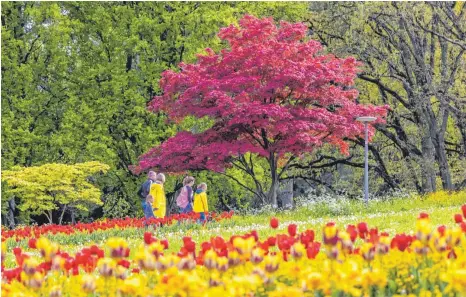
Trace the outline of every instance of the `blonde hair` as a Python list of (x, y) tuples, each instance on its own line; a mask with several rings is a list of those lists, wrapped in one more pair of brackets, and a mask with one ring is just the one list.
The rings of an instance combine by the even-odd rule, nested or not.
[(206, 190), (207, 188), (207, 184), (205, 183), (201, 183), (197, 186), (197, 190), (198, 189)]
[(164, 183), (165, 181), (165, 175), (162, 173), (158, 173), (156, 177), (156, 181), (158, 181)]
[(183, 185), (185, 186), (192, 182), (194, 182), (195, 178), (194, 180), (194, 177), (190, 176), (186, 176), (183, 181)]

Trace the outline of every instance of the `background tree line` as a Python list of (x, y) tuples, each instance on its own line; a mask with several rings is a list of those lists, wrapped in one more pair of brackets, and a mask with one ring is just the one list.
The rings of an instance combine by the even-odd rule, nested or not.
[[(129, 168), (143, 152), (183, 129), (200, 130), (206, 123), (188, 119), (179, 125), (167, 125), (164, 114), (151, 114), (146, 109), (146, 105), (154, 95), (159, 94), (158, 81), (163, 70), (176, 68), (180, 61), (192, 62), (197, 54), (207, 47), (217, 50), (225, 46), (216, 36), (219, 28), (235, 23), (246, 13), (261, 17), (272, 16), (275, 20), (302, 21), (309, 25), (309, 36), (320, 41), (338, 57), (352, 55), (365, 63), (364, 71), (358, 76), (359, 101), (392, 106), (386, 125), (377, 126), (378, 132), (370, 146), (371, 189), (381, 194), (393, 189), (422, 192), (429, 192), (441, 188), (452, 190), (466, 187), (466, 80), (465, 61), (466, 39), (465, 4), (458, 2), (428, 3), (345, 3), (265, 2), (189, 3), (171, 2), (4, 2), (2, 6), (2, 171), (16, 166), (35, 166), (50, 163), (72, 164), (89, 161), (99, 161), (110, 166), (108, 173), (97, 178), (97, 185), (102, 191), (103, 206), (90, 211), (93, 217), (134, 215), (140, 210), (136, 191), (145, 177), (133, 175)], [(344, 157), (327, 148), (321, 149), (304, 161), (292, 165), (292, 171), (282, 179), (307, 182), (314, 186), (357, 196), (360, 192), (363, 162), (362, 138), (354, 141), (350, 155)], [(232, 168), (227, 176), (197, 171), (196, 177), (211, 184), (209, 192), (217, 208), (239, 208), (253, 202), (239, 182), (254, 188), (254, 179)], [(2, 214), (13, 214), (2, 221), (10, 225), (31, 219), (42, 220), (26, 212), (18, 212), (16, 205), (22, 203), (21, 198), (8, 192), (8, 185), (2, 184)], [(167, 191), (171, 202), (182, 178), (173, 177), (168, 180)], [(256, 179), (267, 182), (266, 166), (257, 161)]]

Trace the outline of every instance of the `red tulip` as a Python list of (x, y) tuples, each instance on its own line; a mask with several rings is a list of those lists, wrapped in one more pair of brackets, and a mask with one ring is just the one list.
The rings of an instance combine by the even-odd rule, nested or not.
[(191, 241), (186, 243), (185, 242), (185, 247), (187, 251), (192, 253), (193, 252), (195, 251), (195, 243)]
[(358, 233), (355, 226), (353, 225), (348, 225), (346, 231), (350, 236), (351, 241), (354, 243), (358, 235)]
[(269, 248), (269, 245), (267, 240), (262, 243), (260, 242), (258, 243), (258, 247), (267, 252)]
[(291, 243), (287, 240), (289, 239), (284, 238), (280, 238), (277, 240), (278, 246), (278, 248), (283, 251), (285, 250), (289, 250), (291, 246)]
[(275, 246), (276, 244), (276, 237), (269, 237), (267, 241), (269, 246)]
[(117, 264), (126, 268), (129, 268), (130, 264), (130, 262), (128, 260), (124, 259), (123, 259), (119, 261), (118, 262)]
[(314, 259), (319, 252), (320, 248), (320, 243), (318, 242), (312, 242), (308, 247), (306, 251), (307, 253), (307, 257), (310, 259)]
[(14, 249), (13, 247), (13, 252), (15, 256), (20, 255), (22, 252), (21, 248), (17, 247), (15, 247)]
[(441, 236), (444, 236), (445, 235), (446, 227), (447, 226), (442, 225), (437, 228), (437, 229)]
[(456, 223), (460, 223), (463, 222), (463, 216), (460, 214), (455, 214), (454, 217)]
[(211, 249), (212, 245), (208, 242), (204, 242), (201, 244), (201, 248), (202, 252), (205, 252)]
[(404, 251), (410, 245), (412, 240), (411, 236), (409, 236), (403, 233), (404, 234), (397, 234), (392, 240), (391, 244), (391, 248), (397, 248), (401, 251)]
[(365, 236), (368, 232), (368, 228), (367, 224), (368, 223), (362, 222), (357, 225), (357, 228), (359, 232), (359, 236), (363, 239), (365, 238)]
[(279, 220), (277, 218), (273, 217), (274, 218), (271, 218), (270, 222), (270, 226), (274, 229), (278, 228), (279, 224)]
[(466, 233), (466, 222), (462, 222), (461, 224), (460, 222), (460, 226), (463, 232)]
[(161, 240), (160, 242), (164, 247), (165, 250), (168, 249), (169, 245), (168, 240), (164, 239), (165, 240)]
[(29, 239), (28, 243), (28, 247), (32, 249), (35, 249), (36, 248), (36, 244), (37, 240), (36, 238), (33, 238)]
[(211, 239), (211, 244), (214, 248), (215, 249), (219, 250), (226, 249), (226, 244), (224, 239), (222, 238), (224, 237), (217, 236), (216, 237)]
[(256, 230), (253, 230), (252, 229), (251, 234), (254, 238), (256, 243), (259, 239), (258, 234)]
[(429, 218), (429, 215), (427, 213), (421, 212), (418, 217), (418, 219), (422, 219)]
[(464, 218), (466, 218), (466, 204), (464, 204), (461, 208), (463, 215)]
[(291, 224), (289, 225), (288, 226), (288, 232), (290, 236), (294, 237), (296, 235), (297, 231), (297, 225), (295, 224)]
[(145, 232), (144, 235), (144, 242), (149, 245), (150, 243), (151, 245), (152, 234), (149, 232)]

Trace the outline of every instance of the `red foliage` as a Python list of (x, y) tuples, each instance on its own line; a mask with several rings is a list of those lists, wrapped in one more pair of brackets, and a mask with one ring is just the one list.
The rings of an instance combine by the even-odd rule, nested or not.
[(358, 92), (354, 87), (354, 81), (361, 65), (352, 57), (340, 58), (324, 53), (320, 42), (306, 38), (307, 27), (301, 23), (291, 24), (283, 21), (277, 27), (271, 19), (258, 19), (252, 16), (245, 16), (239, 23), (240, 27), (230, 26), (221, 30), (218, 36), (229, 44), (229, 48), (216, 53), (210, 49), (206, 49), (206, 55), (198, 55), (197, 63), (191, 64), (180, 63), (180, 73), (169, 69), (163, 73), (160, 83), (163, 95), (154, 97), (149, 106), (150, 111), (166, 113), (171, 120), (178, 122), (189, 115), (199, 118), (207, 116), (215, 122), (212, 127), (201, 133), (181, 132), (141, 156), (138, 166), (133, 168), (136, 173), (152, 168), (173, 172), (204, 169), (222, 171), (231, 164), (231, 157), (250, 152), (268, 158), (280, 159), (289, 153), (300, 156), (327, 142), (339, 148), (343, 153), (347, 153), (348, 145), (343, 139), (350, 139), (363, 134), (364, 125), (354, 120), (357, 116), (370, 115), (379, 117), (377, 123), (382, 123), (388, 107), (361, 105), (356, 102)]

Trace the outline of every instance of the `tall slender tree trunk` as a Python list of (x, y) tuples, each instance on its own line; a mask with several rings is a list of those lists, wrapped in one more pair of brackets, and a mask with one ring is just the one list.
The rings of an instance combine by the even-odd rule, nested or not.
[(435, 159), (435, 150), (430, 131), (429, 127), (429, 123), (425, 123), (427, 119), (423, 118), (421, 125), (422, 131), (421, 145), (422, 159), (421, 163), (422, 191), (424, 193), (434, 192), (436, 189), (436, 182)]
[(62, 211), (62, 212), (59, 219), (59, 225), (63, 224), (62, 223), (63, 218), (66, 210), (67, 209), (67, 205), (64, 205)]
[(453, 184), (450, 171), (445, 148), (445, 141), (443, 136), (441, 137), (439, 137), (439, 138), (436, 151), (437, 151), (437, 156), (440, 174), (442, 182), (443, 189), (446, 190), (453, 190)]
[(44, 213), (49, 221), (50, 224), (53, 224), (53, 214), (51, 210), (47, 211)]
[(269, 158), (269, 163), (271, 174), (271, 186), (269, 190), (269, 192), (267, 196), (268, 203), (272, 205), (274, 208), (278, 207), (277, 200), (277, 195), (279, 187), (278, 168), (276, 159), (274, 153), (271, 152)]
[(14, 197), (8, 201), (8, 212), (7, 216), (9, 228), (13, 229), (14, 228), (15, 228), (15, 214), (16, 206), (15, 199)]
[(463, 150), (462, 151), (462, 155), (465, 159), (466, 157), (466, 114), (460, 112), (459, 105), (459, 104), (455, 102), (455, 107), (457, 107), (458, 111), (454, 113), (453, 114), (456, 120), (457, 125), (459, 129), (461, 135), (462, 145)]
[(445, 136), (446, 126), (448, 118), (448, 112), (445, 112), (442, 119), (442, 124), (435, 138), (436, 152), (437, 160), (439, 167), (440, 174), (442, 182), (443, 190), (453, 190), (453, 184), (447, 157), (446, 153), (445, 140)]
[(75, 211), (72, 207), (70, 210), (71, 216), (71, 223), (74, 225), (76, 223), (75, 218)]

